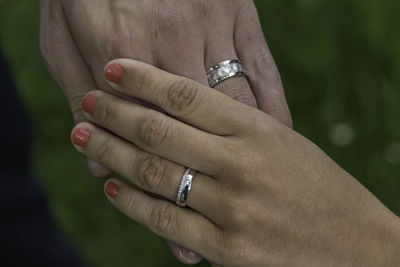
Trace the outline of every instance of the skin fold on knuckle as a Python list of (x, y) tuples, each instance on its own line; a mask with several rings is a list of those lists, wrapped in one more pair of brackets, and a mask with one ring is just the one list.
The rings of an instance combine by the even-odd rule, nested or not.
[(137, 195), (133, 193), (126, 190), (126, 188), (120, 188), (116, 200), (117, 205), (120, 210), (128, 216), (134, 219), (136, 211)]
[(153, 10), (154, 18), (156, 18), (156, 23), (158, 31), (168, 44), (168, 40), (175, 40), (184, 37), (192, 27), (188, 27), (188, 25), (193, 25), (193, 21), (195, 21), (198, 17), (198, 12), (189, 4), (185, 1), (175, 0), (157, 0), (153, 6)]
[(171, 81), (167, 89), (166, 94), (166, 103), (168, 110), (176, 115), (182, 115), (186, 113), (190, 113), (193, 112), (195, 107), (198, 93), (198, 89), (195, 84), (186, 79), (178, 79)]
[(207, 250), (207, 254), (211, 256), (214, 259), (218, 259), (219, 262), (224, 263), (230, 262), (232, 259), (233, 254), (232, 256), (230, 249), (229, 251), (230, 243), (230, 234), (224, 231), (219, 231), (219, 232), (211, 237), (208, 241), (206, 246), (208, 251)]
[(115, 104), (111, 102), (106, 98), (99, 98), (98, 104), (97, 102), (95, 111), (93, 115), (96, 121), (100, 124), (104, 126), (107, 126), (111, 124), (112, 120), (116, 117), (115, 113), (116, 113), (115, 109), (118, 105)]
[(149, 217), (151, 230), (157, 234), (163, 236), (171, 236), (177, 233), (177, 229), (179, 229), (177, 214), (177, 210), (167, 202), (163, 201), (159, 201), (152, 209)]
[(131, 42), (130, 38), (124, 31), (123, 33), (121, 29), (115, 33), (111, 33), (108, 35), (104, 45), (105, 55), (108, 55), (108, 58), (112, 59), (113, 58), (137, 58), (138, 55), (133, 52), (138, 50), (139, 47), (137, 43), (133, 42)]
[(151, 150), (156, 149), (163, 145), (168, 145), (171, 141), (172, 137), (171, 136), (170, 126), (167, 120), (167, 117), (164, 117), (161, 113), (151, 112), (151, 113), (143, 117), (137, 128), (137, 135), (139, 143), (144, 146), (145, 150)]
[(92, 152), (96, 161), (104, 163), (106, 159), (106, 157), (112, 154), (114, 147), (112, 143), (112, 140), (105, 135), (100, 135), (96, 138), (91, 137), (93, 138), (91, 139), (95, 141), (95, 143), (90, 146), (93, 147), (93, 152)]
[(244, 84), (243, 86), (231, 84), (226, 83), (221, 85), (221, 90), (227, 95), (237, 101), (252, 107), (257, 107), (256, 101), (251, 91), (252, 90), (244, 90), (245, 86)]
[(166, 175), (166, 166), (165, 161), (161, 158), (157, 156), (150, 155), (146, 155), (139, 160), (138, 164), (135, 168), (136, 177), (137, 177), (139, 186), (144, 189), (153, 192), (158, 192), (161, 186), (164, 184)]

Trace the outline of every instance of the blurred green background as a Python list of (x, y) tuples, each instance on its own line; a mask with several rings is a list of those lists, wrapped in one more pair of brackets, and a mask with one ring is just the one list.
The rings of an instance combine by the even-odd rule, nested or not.
[[(396, 0), (337, 0), (333, 1), (313, 0), (295, 0), (263, 1), (256, 1), (267, 38), (281, 72), (289, 104), (293, 114), (295, 129), (316, 143), (343, 167), (358, 179), (394, 212), (400, 214), (400, 56), (400, 2)], [(0, 0), (0, 21), (1, 43), (30, 116), (34, 130), (34, 141), (32, 153), (32, 170), (41, 181), (49, 197), (54, 217), (71, 242), (76, 246), (89, 266), (181, 266), (170, 254), (162, 240), (117, 212), (103, 196), (103, 180), (92, 178), (88, 172), (81, 155), (74, 151), (69, 141), (69, 134), (73, 125), (69, 109), (61, 91), (49, 76), (40, 59), (38, 45), (39, 15), (39, 1), (14, 1)], [(208, 266), (204, 263), (199, 266)]]

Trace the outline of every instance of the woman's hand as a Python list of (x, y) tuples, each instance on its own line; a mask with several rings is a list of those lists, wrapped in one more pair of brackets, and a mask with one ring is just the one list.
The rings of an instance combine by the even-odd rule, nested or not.
[[(94, 91), (86, 96), (83, 106), (89, 119), (100, 127), (87, 123), (80, 124), (73, 130), (72, 139), (78, 151), (102, 163), (124, 176), (131, 182), (149, 192), (163, 196), (166, 200), (156, 199), (117, 179), (112, 179), (106, 183), (105, 191), (110, 201), (126, 215), (158, 234), (198, 253), (210, 261), (226, 266), (389, 266), (400, 264), (398, 251), (400, 242), (399, 220), (361, 185), (311, 142), (264, 113), (234, 100), (218, 92), (193, 81), (167, 73), (146, 64), (126, 59), (112, 61), (107, 68), (117, 70), (118, 83), (109, 83), (115, 90), (150, 103), (165, 111), (168, 115), (99, 91)], [(187, 202), (190, 209), (180, 208), (174, 204), (179, 183), (186, 166), (197, 170)]]

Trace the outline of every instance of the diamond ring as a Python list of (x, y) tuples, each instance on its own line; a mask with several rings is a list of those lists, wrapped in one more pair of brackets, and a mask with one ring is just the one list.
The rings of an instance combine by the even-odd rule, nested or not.
[(240, 61), (235, 59), (236, 60), (227, 60), (220, 63), (209, 69), (207, 73), (207, 77), (210, 87), (213, 88), (218, 84), (227, 79), (237, 76), (247, 76), (247, 74), (246, 70), (244, 66)]

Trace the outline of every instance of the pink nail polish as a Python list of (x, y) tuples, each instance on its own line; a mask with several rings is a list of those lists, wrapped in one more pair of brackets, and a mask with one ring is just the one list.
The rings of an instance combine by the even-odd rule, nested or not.
[(107, 67), (105, 71), (105, 75), (106, 79), (114, 83), (119, 83), (122, 79), (124, 75), (124, 71), (123, 67), (120, 64), (114, 63)]
[(86, 129), (81, 128), (77, 128), (72, 135), (72, 142), (76, 145), (81, 147), (85, 147), (87, 144), (89, 140), (90, 136), (91, 133)]
[(111, 181), (110, 181), (106, 184), (105, 189), (105, 193), (110, 197), (113, 199), (117, 196), (119, 189), (118, 185)]
[(96, 104), (96, 96), (93, 94), (88, 94), (84, 99), (82, 103), (82, 106), (85, 112), (90, 113), (88, 114), (93, 114), (94, 109)]

